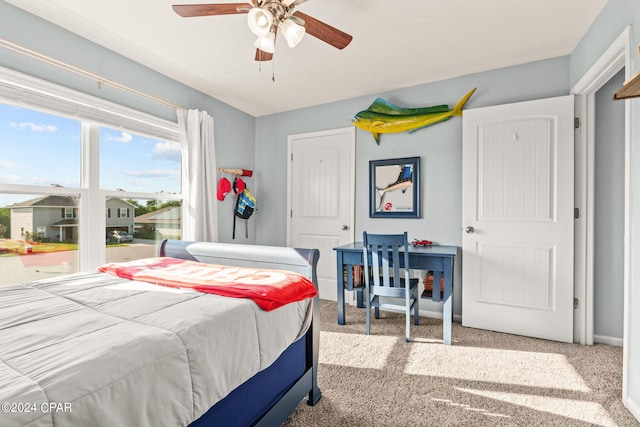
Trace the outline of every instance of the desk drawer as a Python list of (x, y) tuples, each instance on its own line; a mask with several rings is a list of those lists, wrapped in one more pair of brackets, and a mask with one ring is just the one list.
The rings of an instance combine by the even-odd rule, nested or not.
[(447, 270), (450, 265), (452, 261), (450, 257), (427, 257), (410, 254), (409, 259), (410, 267), (413, 269), (424, 270), (439, 271), (443, 271)]

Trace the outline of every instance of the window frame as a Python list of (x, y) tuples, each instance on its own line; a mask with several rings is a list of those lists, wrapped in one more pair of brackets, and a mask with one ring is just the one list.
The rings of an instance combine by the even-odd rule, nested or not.
[[(0, 192), (12, 194), (77, 196), (80, 200), (77, 216), (79, 220), (79, 271), (88, 271), (94, 269), (105, 262), (105, 245), (96, 242), (103, 242), (106, 228), (106, 199), (113, 197), (127, 199), (159, 199), (159, 193), (132, 192), (100, 189), (99, 174), (99, 135), (101, 126), (108, 126), (147, 136), (162, 141), (179, 143), (179, 134), (178, 123), (170, 121), (77, 91), (26, 75), (0, 66), (0, 102), (81, 121), (81, 167), (80, 188), (52, 187), (48, 186), (0, 183)], [(183, 191), (175, 194), (162, 193), (162, 200), (181, 201), (183, 207), (188, 203), (181, 193), (187, 194)], [(185, 152), (181, 149), (183, 157)]]

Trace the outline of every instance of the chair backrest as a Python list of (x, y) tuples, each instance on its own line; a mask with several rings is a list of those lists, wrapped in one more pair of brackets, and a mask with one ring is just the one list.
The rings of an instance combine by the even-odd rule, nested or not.
[[(369, 234), (363, 231), (363, 242), (365, 277), (368, 277), (369, 267), (371, 267), (373, 280), (375, 286), (398, 287), (402, 287), (400, 278), (404, 278), (407, 284), (409, 282), (408, 241), (406, 232), (403, 234)], [(371, 260), (371, 266), (369, 266), (369, 257)], [(401, 269), (401, 256), (403, 257)], [(391, 277), (397, 278), (391, 281)], [(393, 271), (392, 275), (389, 273)]]

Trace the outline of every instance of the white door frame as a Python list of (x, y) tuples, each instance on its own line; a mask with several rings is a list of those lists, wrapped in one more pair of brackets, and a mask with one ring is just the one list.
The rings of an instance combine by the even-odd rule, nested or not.
[[(297, 134), (288, 135), (287, 164), (287, 207), (286, 242), (287, 246), (291, 246), (292, 232), (292, 220), (291, 216), (292, 206), (292, 173), (291, 160), (293, 145), (293, 140), (298, 139), (312, 137), (320, 137), (338, 134), (349, 134), (351, 156), (352, 160), (349, 173), (353, 184), (350, 189), (350, 209), (348, 226), (351, 231), (351, 239), (354, 240), (355, 220), (355, 145), (356, 137), (355, 126), (351, 127)], [(334, 255), (330, 253), (328, 256)]]
[[(576, 221), (575, 280), (575, 297), (582, 302), (576, 311), (574, 337), (580, 344), (594, 344), (594, 296), (593, 269), (594, 225), (595, 95), (597, 91), (624, 67), (626, 80), (630, 77), (631, 71), (630, 47), (631, 43), (631, 27), (627, 27), (570, 91), (576, 96), (576, 113), (581, 119), (581, 129), (576, 139), (576, 192), (576, 205), (580, 210), (580, 219)], [(623, 383), (622, 398), (624, 404), (627, 399), (629, 331), (630, 253), (630, 199), (631, 119), (631, 110), (629, 101), (625, 101), (625, 106), (624, 215), (624, 235), (623, 280), (624, 284), (623, 347)]]

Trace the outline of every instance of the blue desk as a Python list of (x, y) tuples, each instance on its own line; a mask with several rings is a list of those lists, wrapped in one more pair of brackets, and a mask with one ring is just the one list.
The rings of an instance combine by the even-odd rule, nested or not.
[[(415, 247), (409, 245), (409, 268), (419, 270), (432, 271), (434, 275), (433, 295), (427, 299), (437, 302), (443, 302), (443, 341), (445, 345), (451, 345), (451, 330), (453, 313), (452, 300), (453, 274), (454, 262), (458, 248), (454, 246), (442, 246), (436, 245), (425, 247)], [(355, 242), (334, 248), (337, 256), (337, 287), (338, 309), (338, 325), (345, 325), (345, 291), (359, 291), (358, 287), (354, 286), (353, 273), (353, 265), (364, 265), (362, 242)], [(440, 285), (440, 276), (444, 276), (444, 291), (441, 296)]]

